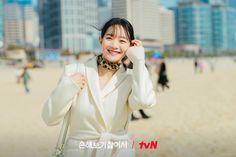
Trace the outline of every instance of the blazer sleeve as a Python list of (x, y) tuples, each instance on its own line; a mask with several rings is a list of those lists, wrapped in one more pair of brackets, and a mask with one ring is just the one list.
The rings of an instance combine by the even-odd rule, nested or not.
[(74, 65), (70, 66), (65, 66), (64, 71), (56, 87), (51, 94), (45, 103), (43, 107), (42, 113), (42, 117), (44, 121), (47, 125), (57, 125), (62, 120), (66, 113), (70, 108), (74, 97), (80, 90), (80, 88), (73, 82), (69, 76), (72, 74), (71, 71), (71, 67), (76, 66)]
[[(153, 85), (151, 80), (149, 76), (149, 73), (145, 65), (145, 61), (144, 59), (140, 59), (140, 60), (133, 61), (132, 79), (131, 78), (132, 82), (131, 92), (128, 98), (128, 103), (131, 110), (135, 110), (149, 108), (155, 105), (156, 103), (156, 95), (154, 90), (153, 89)], [(135, 48), (136, 50), (136, 51), (141, 49)]]

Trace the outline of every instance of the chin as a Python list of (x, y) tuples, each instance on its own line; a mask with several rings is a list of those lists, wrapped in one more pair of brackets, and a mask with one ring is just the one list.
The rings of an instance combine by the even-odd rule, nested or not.
[(120, 61), (122, 58), (122, 56), (107, 56), (104, 58), (111, 62), (116, 63), (120, 62)]
[(113, 63), (118, 63), (121, 59), (122, 58), (116, 59), (118, 58), (110, 58), (110, 56), (107, 60)]

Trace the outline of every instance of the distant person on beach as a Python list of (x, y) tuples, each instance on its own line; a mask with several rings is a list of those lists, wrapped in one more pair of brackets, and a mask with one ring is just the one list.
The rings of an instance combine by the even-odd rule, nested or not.
[(196, 57), (194, 60), (194, 72), (197, 73), (198, 71), (198, 59)]
[(28, 86), (29, 81), (31, 78), (28, 72), (27, 67), (24, 67), (23, 73), (22, 73), (21, 77), (23, 81), (23, 83), (25, 90), (26, 93), (30, 93), (29, 84)]
[[(110, 157), (114, 156), (125, 157), (135, 157), (135, 151), (133, 145), (128, 136), (128, 130), (130, 118), (133, 111), (152, 107), (156, 104), (156, 96), (147, 70), (145, 66), (145, 52), (141, 41), (134, 39), (134, 33), (132, 25), (125, 18), (112, 18), (103, 26), (99, 40), (102, 53), (83, 63), (70, 64), (65, 66), (63, 74), (57, 86), (45, 103), (42, 112), (43, 119), (47, 125), (55, 125), (59, 124), (68, 111), (70, 114), (70, 126), (67, 141), (64, 147), (64, 157)], [(126, 146), (121, 148), (114, 146), (112, 148), (100, 147), (93, 147), (81, 148), (78, 144), (82, 142), (86, 144), (91, 143), (97, 145), (103, 143), (106, 145), (109, 143), (126, 142)], [(123, 59), (127, 57), (133, 63), (133, 69), (128, 68)], [(72, 100), (76, 97), (76, 101)]]
[(202, 61), (200, 59), (198, 62), (198, 67), (201, 74), (204, 70), (204, 65)]
[(165, 89), (165, 87), (169, 88), (168, 82), (169, 82), (167, 75), (167, 73), (165, 61), (163, 56), (160, 60), (160, 64), (159, 67), (160, 65), (158, 72), (158, 80), (157, 84), (161, 86), (163, 92)]

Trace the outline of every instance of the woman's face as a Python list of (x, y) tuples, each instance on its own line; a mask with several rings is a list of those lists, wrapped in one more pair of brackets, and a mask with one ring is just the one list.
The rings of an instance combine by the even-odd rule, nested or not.
[(120, 62), (123, 57), (124, 57), (127, 50), (130, 46), (130, 40), (129, 40), (125, 31), (121, 25), (113, 25), (115, 26), (110, 26), (107, 30), (103, 38), (99, 37), (101, 38), (99, 40), (101, 45), (103, 57), (107, 60), (111, 62), (116, 63)]

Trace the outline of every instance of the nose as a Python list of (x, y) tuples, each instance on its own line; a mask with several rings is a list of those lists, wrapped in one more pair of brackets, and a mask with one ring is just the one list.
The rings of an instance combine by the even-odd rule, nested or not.
[(113, 40), (111, 44), (112, 48), (118, 48), (119, 46), (118, 45), (118, 41), (117, 40)]

